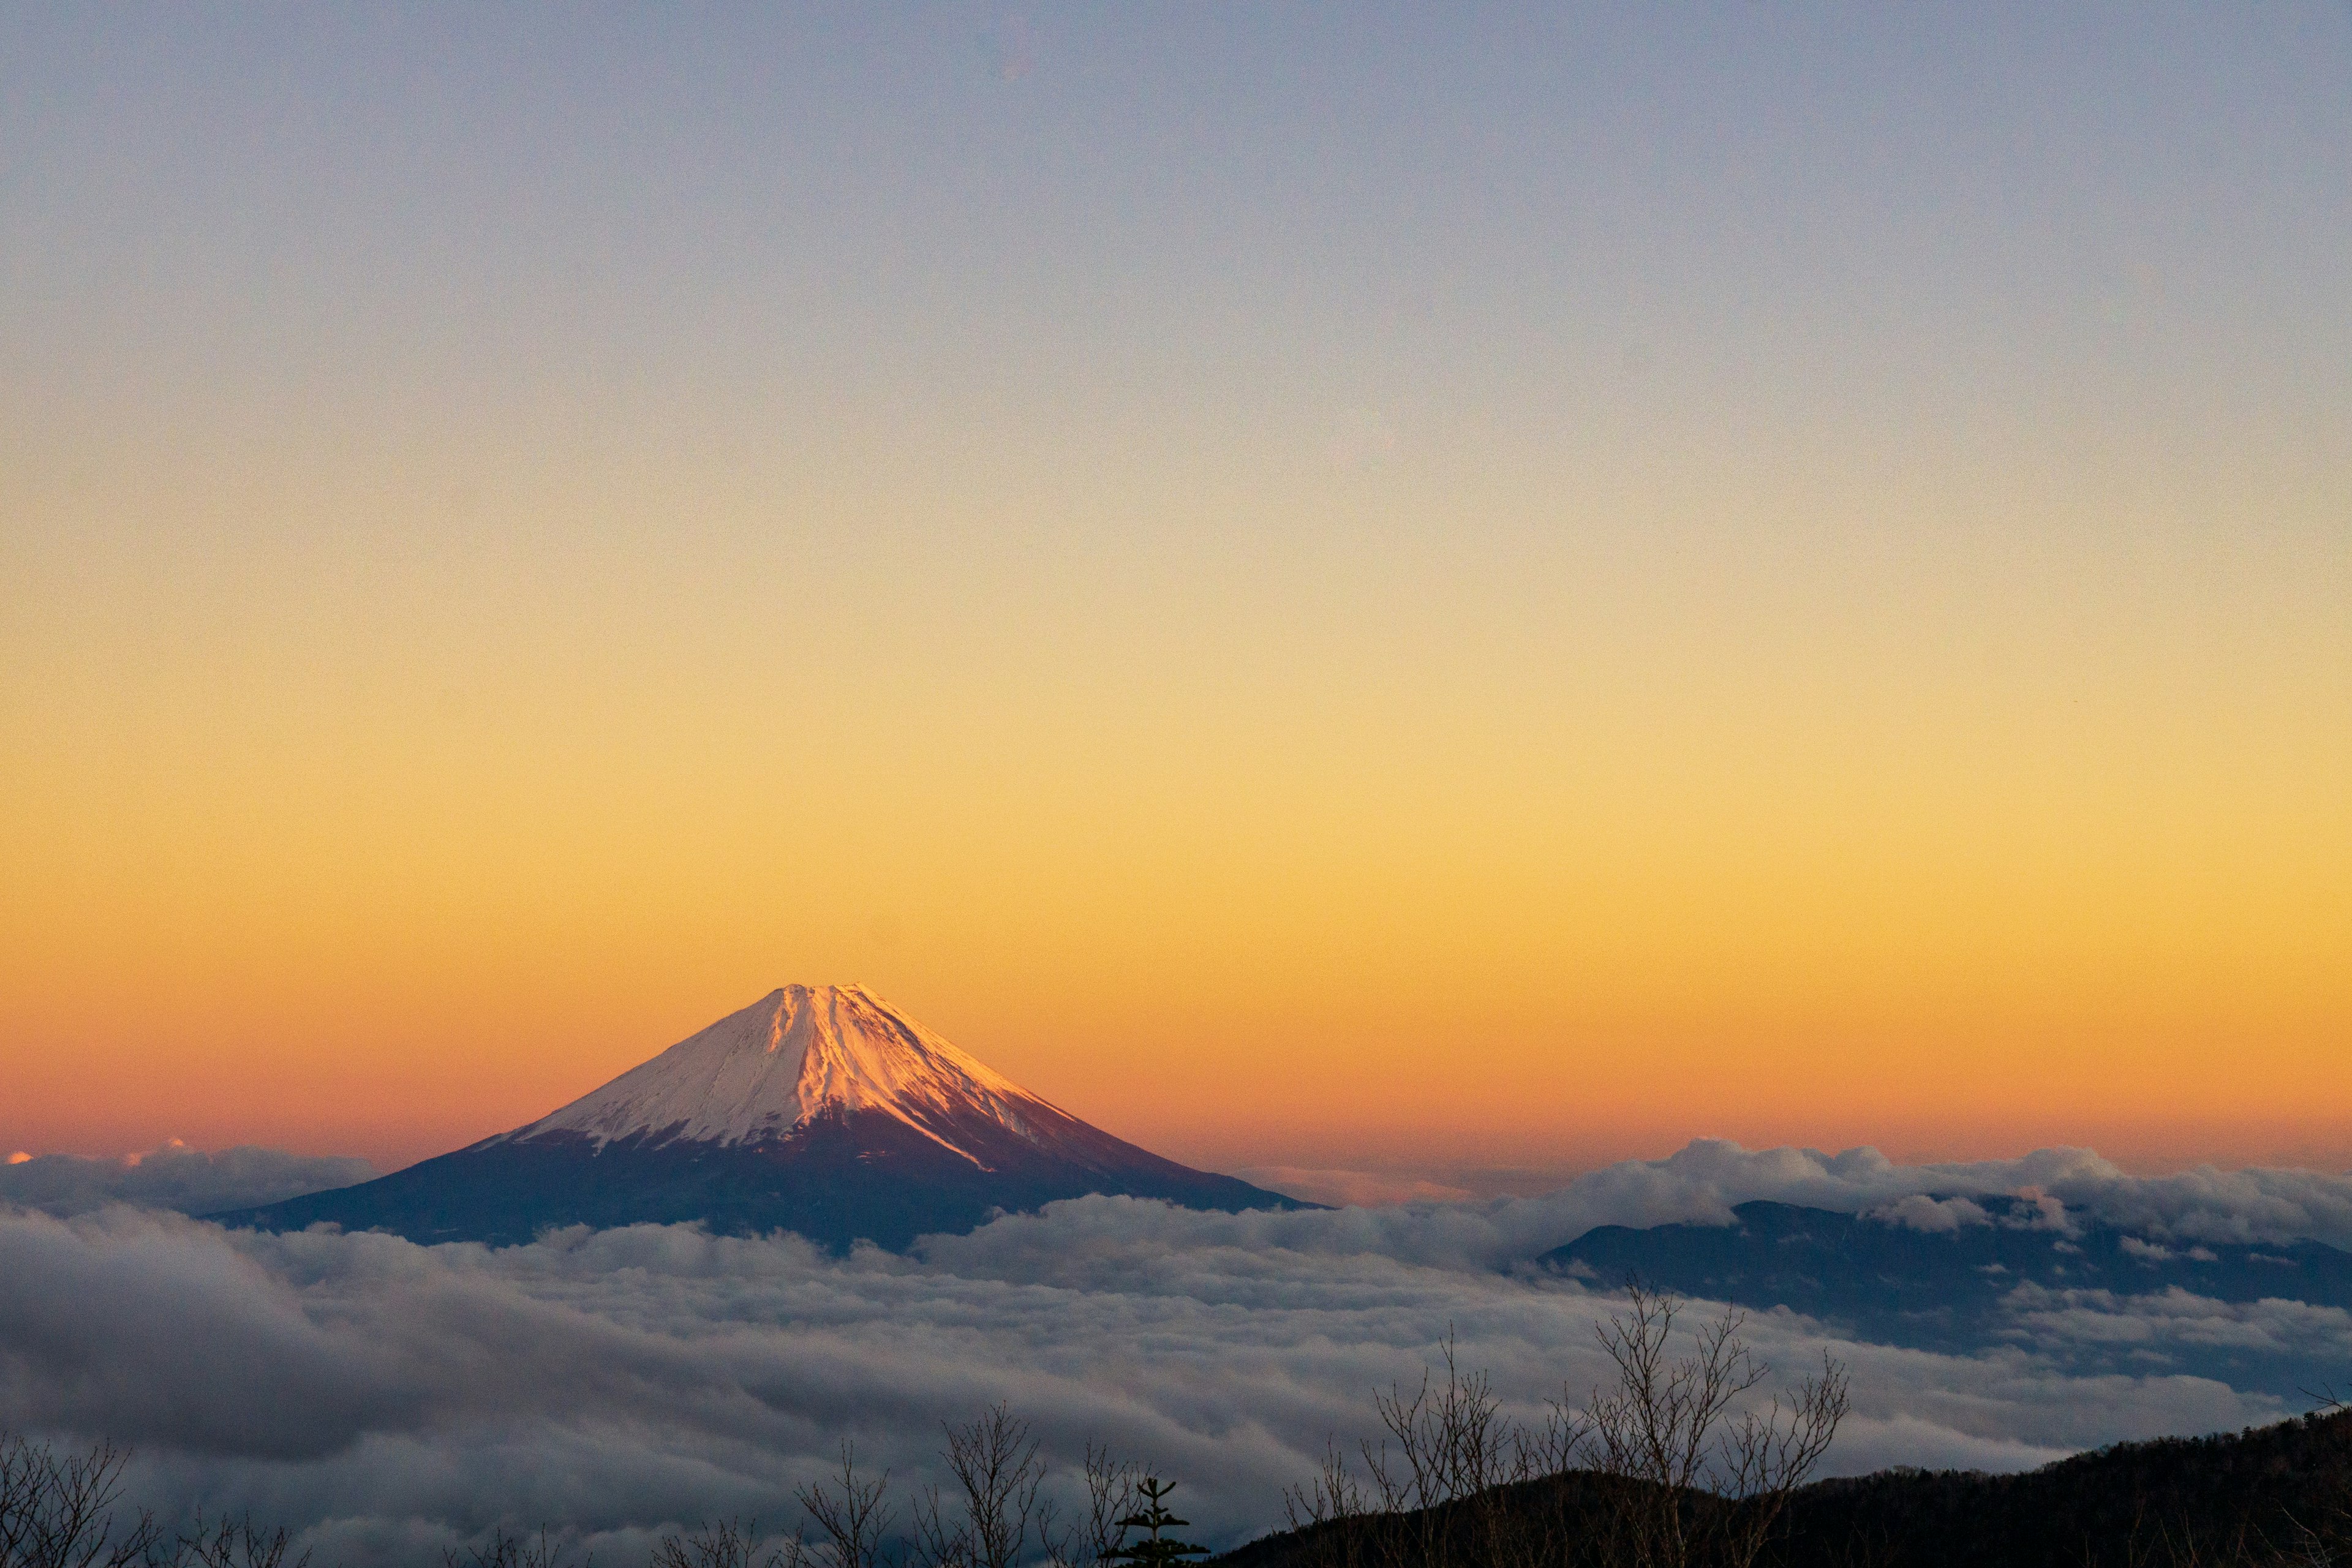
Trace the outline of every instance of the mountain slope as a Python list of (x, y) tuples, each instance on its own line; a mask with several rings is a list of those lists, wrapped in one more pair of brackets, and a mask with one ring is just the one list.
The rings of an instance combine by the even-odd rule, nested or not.
[(728, 1234), (789, 1229), (836, 1248), (860, 1238), (899, 1248), (920, 1234), (970, 1230), (997, 1210), (1018, 1211), (1093, 1193), (1124, 1194), (1222, 1211), (1298, 1205), (1236, 1179), (1194, 1170), (1110, 1136), (1030, 1093), (859, 987), (784, 986), (540, 1121), (373, 1182), (217, 1217), (224, 1224), (289, 1230), (321, 1222), (394, 1232), (419, 1241), (525, 1242), (548, 1226), (699, 1221)]

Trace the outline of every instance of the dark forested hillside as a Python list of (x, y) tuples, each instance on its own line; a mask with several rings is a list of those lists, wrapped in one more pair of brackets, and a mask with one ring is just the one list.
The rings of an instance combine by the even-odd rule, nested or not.
[[(1762, 1561), (1800, 1568), (2140, 1568), (2337, 1563), (2352, 1560), (2352, 1413), (2338, 1410), (2233, 1435), (2121, 1445), (2018, 1475), (1901, 1469), (1816, 1483), (1795, 1493)], [(1387, 1568), (1544, 1562), (1606, 1565), (1615, 1562), (1601, 1527), (1602, 1479), (1573, 1471), (1450, 1505), (1434, 1530), (1416, 1516), (1373, 1517), (1266, 1536), (1218, 1560), (1235, 1568)], [(1692, 1512), (1737, 1506), (1696, 1494), (1685, 1500)]]
[[(2166, 1563), (2195, 1561), (2339, 1561), (2352, 1542), (2352, 1412), (2338, 1411), (2236, 1434), (2116, 1446), (2020, 1475), (1897, 1470), (1815, 1484), (1790, 1501), (1790, 1562), (1831, 1562), (1853, 1542), (1877, 1542), (1887, 1568), (2078, 1568), (2084, 1564)], [(2332, 1549), (2317, 1558), (2306, 1549), (2316, 1543)]]

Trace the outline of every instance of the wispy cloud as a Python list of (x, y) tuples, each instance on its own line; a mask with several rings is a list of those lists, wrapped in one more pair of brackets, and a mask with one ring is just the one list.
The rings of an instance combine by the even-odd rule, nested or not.
[(1251, 1183), (1312, 1202), (1332, 1205), (1371, 1207), (1407, 1204), (1466, 1202), (1475, 1196), (1468, 1189), (1414, 1175), (1347, 1169), (1277, 1165), (1238, 1168), (1231, 1173)]
[(2178, 1287), (2139, 1295), (2125, 1295), (2104, 1289), (2055, 1290), (2026, 1282), (2011, 1292), (2007, 1304), (2022, 1337), (2053, 1350), (2073, 1342), (2126, 1346), (2150, 1352), (2167, 1361), (2174, 1351), (2221, 1349), (2301, 1358), (2306, 1365), (2340, 1365), (2352, 1361), (2352, 1314), (2340, 1308), (2276, 1298), (2252, 1302), (2227, 1302), (2200, 1296)]

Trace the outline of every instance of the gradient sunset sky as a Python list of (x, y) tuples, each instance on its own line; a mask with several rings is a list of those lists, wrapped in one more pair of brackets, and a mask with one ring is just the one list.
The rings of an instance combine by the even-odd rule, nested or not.
[(1073, 1112), (1196, 1163), (1577, 1165), (1711, 1135), (1938, 1156), (2086, 1142), (2129, 1162), (2352, 1162), (2352, 6), (1272, 7), (6, 7), (0, 90), (0, 1152), (266, 1142), (404, 1162), (525, 1121), (783, 982), (859, 981)]

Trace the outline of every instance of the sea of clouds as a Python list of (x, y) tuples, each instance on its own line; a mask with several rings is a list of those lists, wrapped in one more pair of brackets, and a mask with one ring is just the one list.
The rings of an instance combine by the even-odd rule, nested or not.
[[(1372, 1431), (1371, 1391), (1417, 1380), (1451, 1336), (1463, 1366), (1490, 1372), (1517, 1415), (1538, 1419), (1548, 1399), (1577, 1400), (1605, 1374), (1592, 1330), (1617, 1304), (1609, 1293), (1528, 1267), (1528, 1259), (1597, 1224), (1727, 1220), (1730, 1205), (1761, 1197), (1862, 1213), (1916, 1196), (2033, 1193), (2161, 1239), (2352, 1241), (2352, 1177), (2278, 1169), (2134, 1177), (2082, 1151), (1966, 1165), (1898, 1166), (1868, 1150), (1834, 1154), (1696, 1142), (1667, 1160), (1612, 1165), (1545, 1197), (1288, 1213), (1202, 1215), (1127, 1199), (1087, 1198), (893, 1254), (830, 1255), (793, 1237), (715, 1238), (686, 1226), (552, 1233), (528, 1247), (422, 1247), (383, 1236), (234, 1234), (170, 1209), (253, 1204), (335, 1174), (289, 1156), (180, 1152), (169, 1196), (121, 1161), (0, 1168), (0, 1426), (68, 1439), (105, 1436), (135, 1445), (134, 1496), (167, 1516), (223, 1510), (294, 1525), (324, 1562), (426, 1562), (493, 1527), (557, 1526), (606, 1563), (635, 1563), (665, 1528), (731, 1514), (796, 1524), (792, 1490), (823, 1474), (845, 1439), (898, 1488), (935, 1479), (939, 1426), (1002, 1400), (1030, 1421), (1063, 1472), (1093, 1437), (1173, 1476), (1202, 1538), (1231, 1542), (1280, 1523), (1282, 1489), (1307, 1477), (1327, 1444)], [(1748, 1338), (1790, 1381), (1832, 1352), (1850, 1366), (1855, 1405), (1831, 1461), (1843, 1472), (1895, 1463), (2017, 1468), (2113, 1439), (2239, 1427), (2289, 1413), (2275, 1397), (2167, 1370), (2167, 1349), (2226, 1340), (2309, 1358), (2318, 1383), (2352, 1363), (2352, 1318), (2294, 1301), (2230, 1306), (2175, 1292), (2153, 1298), (2051, 1292), (2021, 1306), (2019, 1339), (1965, 1357), (1849, 1342), (1785, 1311), (1753, 1316)], [(2147, 1370), (2084, 1374), (2076, 1349), (2129, 1345)]]
[(196, 1215), (259, 1205), (310, 1193), (364, 1182), (378, 1173), (365, 1159), (306, 1155), (247, 1145), (213, 1152), (196, 1150), (175, 1139), (155, 1150), (110, 1158), (16, 1152), (0, 1164), (0, 1205), (24, 1207), (60, 1216), (91, 1212), (117, 1203)]

